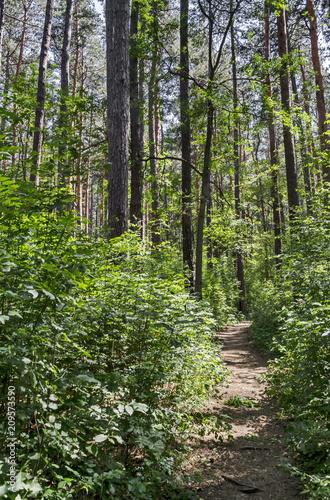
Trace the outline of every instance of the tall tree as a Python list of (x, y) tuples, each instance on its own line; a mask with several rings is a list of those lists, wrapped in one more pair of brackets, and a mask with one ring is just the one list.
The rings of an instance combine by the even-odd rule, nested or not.
[(30, 176), (30, 181), (38, 185), (39, 181), (38, 171), (40, 165), (42, 146), (43, 131), (45, 111), (46, 82), (47, 76), (47, 66), (52, 24), (52, 20), (54, 0), (47, 0), (41, 49), (39, 60), (38, 82), (37, 95), (37, 106), (35, 114), (33, 145), (33, 149), (32, 166)]
[(188, 269), (189, 274), (188, 279), (192, 289), (194, 279), (193, 274), (194, 270), (193, 261), (193, 242), (192, 221), (191, 204), (192, 200), (191, 193), (191, 133), (190, 121), (189, 100), (189, 66), (188, 33), (189, 0), (181, 0), (180, 5), (180, 104), (181, 136), (182, 172), (182, 231), (183, 261), (184, 267)]
[[(241, 199), (240, 187), (241, 179), (241, 161), (239, 147), (240, 138), (239, 137), (239, 120), (237, 76), (236, 51), (235, 48), (234, 21), (232, 20), (230, 32), (231, 36), (232, 75), (233, 89), (233, 102), (234, 122), (233, 139), (234, 161), (234, 188), (235, 210), (235, 215), (237, 220), (242, 220)], [(244, 269), (243, 252), (240, 244), (236, 250), (237, 279), (239, 284), (239, 312), (240, 310), (245, 316), (247, 312), (246, 302)], [(231, 1), (231, 11), (232, 9), (232, 0)]]
[(212, 146), (214, 122), (214, 111), (215, 107), (213, 102), (214, 82), (217, 71), (219, 67), (223, 48), (235, 13), (239, 6), (240, 2), (238, 1), (235, 8), (231, 10), (229, 18), (214, 58), (214, 28), (215, 24), (214, 5), (213, 0), (209, 0), (205, 8), (200, 0), (198, 0), (199, 7), (203, 15), (208, 20), (208, 73), (206, 93), (206, 111), (207, 115), (206, 136), (204, 150), (201, 193), (197, 220), (195, 274), (195, 293), (202, 298), (203, 272), (203, 244), (205, 217), (206, 209), (211, 191), (210, 187), (211, 175), (211, 168)]
[[(271, 188), (272, 208), (274, 227), (274, 249), (277, 267), (280, 262), (279, 257), (282, 251), (281, 226), (281, 217), (279, 193), (279, 163), (274, 111), (272, 103), (273, 92), (269, 69), (267, 69), (265, 81), (266, 87), (266, 92), (268, 99), (268, 104), (267, 108), (268, 116), (269, 145), (271, 170)], [(269, 8), (266, 0), (265, 5), (265, 59), (268, 64), (270, 61), (270, 19)]]
[(311, 50), (313, 69), (315, 77), (316, 93), (316, 100), (318, 116), (318, 127), (321, 150), (325, 155), (322, 168), (325, 181), (330, 182), (330, 162), (328, 158), (330, 148), (326, 113), (324, 89), (324, 84), (319, 52), (318, 31), (317, 18), (313, 0), (307, 0), (307, 8), (310, 26), (310, 32)]
[(73, 12), (74, 2), (73, 0), (67, 0), (66, 3), (65, 19), (61, 57), (61, 99), (60, 106), (59, 127), (60, 133), (59, 156), (59, 165), (60, 173), (63, 182), (68, 173), (63, 171), (65, 162), (64, 156), (67, 148), (68, 123), (68, 106), (67, 102), (69, 91), (70, 58), (70, 53), (72, 29)]
[(285, 157), (287, 185), (289, 212), (290, 218), (293, 219), (295, 215), (296, 209), (299, 205), (298, 181), (295, 158), (294, 144), (291, 120), (290, 93), (288, 55), (288, 45), (285, 7), (282, 7), (277, 17), (278, 45), (279, 55), (281, 59), (280, 68), (280, 78), (281, 100), (283, 116), (283, 136)]
[(108, 159), (109, 163), (108, 210), (109, 238), (118, 237), (127, 230), (128, 224), (128, 153), (129, 131), (129, 44), (130, 0), (106, 0), (106, 34), (107, 56), (107, 106), (108, 128)]
[(4, 16), (5, 4), (5, 0), (0, 0), (0, 71), (1, 73), (2, 57), (2, 51), (3, 33)]
[(159, 34), (159, 6), (157, 1), (151, 2), (152, 28), (152, 36), (153, 40), (151, 52), (151, 63), (148, 96), (148, 131), (149, 147), (150, 165), (151, 187), (151, 210), (150, 214), (151, 232), (151, 240), (154, 245), (158, 245), (161, 240), (159, 218), (159, 191), (157, 175), (157, 168), (159, 129), (159, 84), (157, 74), (159, 55), (159, 42), (158, 38)]
[(141, 131), (142, 127), (142, 107), (140, 95), (139, 74), (139, 43), (138, 39), (139, 31), (138, 27), (139, 23), (139, 16), (140, 4), (139, 0), (133, 0), (131, 12), (130, 45), (130, 126), (131, 148), (131, 186), (130, 209), (130, 222), (133, 224), (142, 224), (142, 167), (143, 145), (143, 135)]

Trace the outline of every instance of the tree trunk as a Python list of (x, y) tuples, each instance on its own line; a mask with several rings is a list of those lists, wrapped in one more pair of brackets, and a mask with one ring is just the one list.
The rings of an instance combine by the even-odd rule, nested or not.
[(202, 184), (200, 202), (197, 221), (196, 246), (196, 260), (195, 293), (202, 299), (202, 282), (203, 260), (203, 243), (204, 227), (206, 207), (208, 203), (208, 199), (210, 191), (209, 187), (211, 167), (211, 155), (213, 131), (214, 109), (213, 103), (211, 99), (208, 99), (207, 104), (207, 123), (206, 138), (204, 152), (204, 157), (202, 177)]
[(2, 52), (3, 34), (4, 16), (5, 4), (5, 0), (0, 0), (0, 71), (1, 73), (2, 59)]
[[(159, 123), (158, 116), (158, 91), (159, 93), (157, 78), (158, 46), (156, 41), (154, 41), (152, 49), (152, 57), (150, 75), (148, 97), (148, 125), (149, 147), (150, 164), (151, 186), (151, 208), (150, 215), (151, 237), (152, 243), (157, 246), (160, 242), (159, 209), (158, 187), (157, 172), (157, 161), (158, 127)], [(157, 3), (153, 2), (152, 11), (155, 40), (157, 38), (158, 24), (158, 12)]]
[(107, 53), (107, 100), (108, 122), (108, 138), (109, 152), (108, 157), (110, 170), (108, 191), (109, 195), (109, 219), (109, 238), (118, 237), (126, 231), (128, 226), (128, 154), (129, 132), (129, 36), (130, 0), (106, 0), (106, 31)]
[(180, 0), (180, 69), (181, 73), (180, 78), (180, 109), (181, 131), (182, 175), (182, 232), (183, 262), (184, 268), (188, 270), (188, 275), (189, 286), (193, 288), (194, 277), (193, 276), (194, 271), (193, 260), (193, 241), (191, 203), (192, 205), (191, 188), (191, 134), (189, 104), (189, 63), (188, 40), (188, 26), (189, 4), (189, 0)]
[(299, 205), (298, 184), (297, 174), (295, 161), (294, 144), (291, 126), (290, 90), (289, 85), (289, 73), (287, 57), (288, 53), (288, 47), (285, 9), (281, 8), (279, 15), (277, 18), (278, 40), (278, 44), (279, 56), (281, 57), (280, 74), (281, 102), (284, 115), (283, 122), (283, 136), (285, 156), (288, 198), (289, 214), (291, 221), (295, 216), (296, 209)]
[[(296, 113), (295, 118), (298, 130), (298, 145), (300, 152), (302, 162), (302, 166), (304, 183), (305, 197), (306, 201), (307, 211), (309, 213), (311, 209), (311, 193), (310, 172), (309, 165), (312, 159), (311, 155), (309, 153), (307, 135), (307, 126), (305, 130), (302, 118), (300, 113)], [(294, 106), (298, 109), (300, 105), (300, 102), (297, 83), (293, 65), (291, 61), (290, 66), (290, 73)], [(288, 50), (290, 54), (292, 53), (290, 39), (288, 36)]]
[(207, 98), (206, 102), (207, 110), (207, 116), (206, 137), (204, 151), (204, 156), (200, 202), (197, 219), (196, 248), (195, 277), (195, 293), (202, 299), (203, 271), (203, 243), (205, 216), (206, 208), (211, 191), (209, 186), (210, 182), (213, 131), (214, 113), (214, 105), (212, 100), (213, 84), (215, 75), (220, 63), (223, 47), (231, 25), (235, 13), (240, 3), (238, 0), (235, 11), (231, 9), (230, 16), (216, 54), (215, 62), (213, 62), (214, 46), (213, 47), (214, 25), (214, 12), (212, 12), (213, 2), (209, 0), (208, 5), (208, 11), (207, 13), (199, 0), (198, 1), (199, 6), (203, 14), (208, 20), (208, 85), (206, 90)]
[(130, 123), (131, 145), (131, 187), (130, 210), (130, 223), (142, 225), (142, 167), (143, 145), (143, 138), (141, 139), (141, 129), (142, 113), (141, 102), (139, 92), (139, 68), (138, 45), (138, 39), (139, 1), (134, 0), (132, 5), (131, 16), (130, 58)]
[(73, 0), (67, 0), (66, 5), (65, 20), (62, 49), (61, 64), (61, 97), (60, 108), (59, 123), (60, 141), (58, 155), (59, 153), (59, 173), (62, 179), (63, 184), (66, 184), (65, 179), (70, 174), (67, 170), (66, 165), (67, 161), (66, 156), (69, 123), (68, 116), (68, 107), (67, 102), (69, 91), (69, 81), (70, 59), (70, 52), (72, 29), (73, 8), (74, 4)]
[(37, 106), (35, 114), (33, 145), (33, 149), (32, 166), (30, 176), (30, 181), (35, 183), (35, 185), (39, 185), (39, 169), (41, 158), (44, 120), (45, 110), (44, 110), (46, 90), (47, 68), (48, 57), (52, 23), (52, 19), (54, 0), (47, 0), (46, 7), (43, 36), (39, 61), (38, 83), (37, 92)]
[(17, 79), (21, 71), (24, 50), (26, 37), (27, 29), (28, 11), (31, 4), (27, 5), (26, 2), (23, 2), (23, 13), (24, 11), (23, 18), (22, 35), (21, 37), (20, 48), (16, 70), (15, 79)]
[(33, 144), (33, 149), (32, 166), (30, 176), (30, 181), (35, 183), (37, 186), (39, 183), (39, 175), (38, 173), (41, 159), (44, 119), (45, 112), (44, 110), (46, 90), (47, 66), (50, 41), (52, 23), (52, 19), (54, 0), (47, 0), (46, 7), (43, 36), (39, 61), (38, 83), (37, 94), (37, 106), (35, 116)]
[[(315, 194), (315, 187), (322, 179), (321, 171), (316, 159), (316, 155), (314, 138), (312, 129), (311, 120), (309, 120), (306, 125), (307, 140), (308, 154), (311, 161), (309, 162), (313, 165), (312, 174), (309, 179), (313, 178), (313, 183), (311, 183), (311, 194)], [(305, 70), (303, 65), (300, 65), (303, 87), (303, 92), (304, 110), (307, 115), (311, 117), (310, 106), (310, 99), (309, 86), (306, 80)]]
[[(234, 124), (233, 139), (234, 161), (234, 172), (235, 184), (234, 188), (235, 208), (235, 216), (237, 220), (242, 220), (241, 207), (240, 182), (240, 176), (241, 164), (239, 150), (239, 126), (238, 103), (237, 78), (236, 53), (235, 49), (234, 28), (234, 24), (232, 21), (231, 28), (231, 44), (232, 66), (233, 96)], [(243, 253), (242, 249), (239, 245), (236, 252), (237, 277), (239, 285), (239, 300), (238, 309), (245, 315), (247, 314), (244, 270)]]
[(322, 169), (325, 182), (330, 182), (330, 166), (328, 156), (330, 148), (325, 104), (324, 87), (323, 78), (319, 53), (318, 35), (317, 18), (313, 0), (307, 0), (307, 7), (310, 24), (311, 53), (312, 57), (313, 71), (315, 76), (316, 94), (316, 100), (318, 116), (318, 127), (321, 149), (324, 154), (323, 165)]
[[(271, 181), (272, 179), (271, 190), (272, 208), (274, 228), (274, 246), (275, 260), (277, 267), (280, 265), (280, 256), (282, 251), (281, 224), (281, 213), (279, 195), (279, 164), (277, 142), (276, 138), (275, 119), (274, 111), (271, 104), (268, 108), (268, 124), (270, 147)], [(270, 29), (269, 10), (267, 6), (265, 8), (265, 57), (267, 62), (270, 62)], [(271, 80), (269, 71), (267, 71), (266, 78), (266, 90), (270, 103), (273, 95)]]

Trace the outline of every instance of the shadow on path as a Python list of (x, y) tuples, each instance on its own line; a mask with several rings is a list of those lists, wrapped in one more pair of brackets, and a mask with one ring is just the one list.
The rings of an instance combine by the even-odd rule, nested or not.
[(248, 332), (249, 323), (243, 323), (230, 327), (217, 336), (222, 345), (222, 356), (230, 373), (230, 382), (218, 399), (211, 400), (206, 412), (209, 415), (227, 414), (228, 422), (232, 425), (231, 436), (223, 441), (216, 439), (214, 435), (207, 436), (193, 445), (194, 449), (187, 472), (200, 475), (200, 482), (191, 485), (196, 488), (200, 499), (207, 500), (237, 500), (249, 497), (258, 500), (289, 500), (296, 499), (301, 489), (300, 481), (287, 475), (279, 464), (287, 459), (287, 453), (283, 440), (283, 424), (278, 418), (274, 404), (265, 394), (265, 383), (260, 381), (260, 376), (267, 370), (267, 360), (255, 348)]

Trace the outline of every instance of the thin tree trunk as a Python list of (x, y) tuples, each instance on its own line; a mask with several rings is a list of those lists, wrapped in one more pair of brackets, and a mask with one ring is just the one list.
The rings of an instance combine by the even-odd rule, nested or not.
[(141, 117), (142, 112), (141, 103), (139, 92), (139, 68), (138, 45), (138, 32), (139, 10), (140, 3), (136, 0), (133, 0), (131, 15), (130, 61), (130, 123), (131, 145), (131, 187), (130, 210), (130, 223), (142, 225), (142, 167), (143, 145), (143, 136), (141, 141)]
[[(24, 0), (22, 3), (24, 13), (22, 23), (23, 23), (19, 54), (15, 73), (14, 82), (16, 84), (21, 71), (22, 64), (27, 30), (28, 10), (31, 4), (27, 5)], [(14, 148), (17, 147), (17, 124), (13, 123), (13, 134), (12, 143)], [(12, 155), (12, 165), (15, 165), (17, 157), (17, 152), (16, 154), (15, 148)], [(18, 112), (18, 107), (17, 102), (14, 102), (14, 108), (13, 110), (16, 115)]]
[[(150, 214), (151, 236), (152, 243), (155, 245), (159, 244), (161, 240), (160, 236), (159, 217), (158, 185), (157, 174), (157, 163), (156, 158), (158, 157), (157, 153), (158, 135), (158, 104), (157, 106), (158, 94), (157, 70), (158, 52), (158, 46), (156, 41), (154, 41), (152, 49), (152, 56), (148, 96), (148, 125), (149, 147), (150, 164), (151, 186), (151, 209)], [(158, 23), (158, 10), (156, 2), (153, 2), (152, 10), (152, 14), (154, 22), (154, 30), (155, 38), (157, 37)]]
[(182, 168), (182, 235), (183, 257), (183, 265), (188, 271), (188, 279), (190, 287), (193, 288), (194, 281), (193, 248), (192, 216), (191, 207), (192, 202), (191, 189), (191, 170), (190, 166), (191, 162), (191, 134), (189, 104), (189, 63), (188, 40), (188, 30), (189, 0), (180, 0), (180, 68), (181, 72), (180, 81), (180, 108), (181, 130), (181, 140)]
[[(311, 191), (313, 195), (315, 192), (315, 187), (322, 179), (322, 175), (318, 164), (316, 159), (317, 155), (316, 154), (314, 138), (311, 124), (311, 120), (306, 123), (308, 154), (311, 160), (310, 162), (313, 166), (312, 174), (312, 178), (314, 181), (311, 187)], [(306, 80), (305, 70), (303, 65), (300, 66), (303, 85), (303, 92), (304, 110), (306, 114), (310, 117), (311, 116), (310, 107), (310, 101), (309, 86)]]
[[(282, 251), (281, 224), (281, 215), (279, 195), (279, 164), (277, 142), (276, 138), (275, 119), (274, 111), (271, 104), (268, 108), (268, 124), (270, 147), (271, 181), (272, 179), (271, 190), (272, 208), (274, 228), (274, 249), (276, 265), (279, 266), (280, 262), (280, 256)], [(267, 6), (265, 8), (265, 57), (267, 62), (270, 62), (270, 29), (269, 10)], [(269, 71), (267, 71), (266, 78), (266, 89), (269, 100), (271, 102), (273, 94), (271, 80)]]
[[(311, 189), (310, 176), (309, 165), (311, 161), (311, 157), (309, 154), (308, 143), (306, 135), (306, 131), (304, 127), (303, 121), (299, 112), (295, 117), (297, 125), (298, 131), (298, 145), (301, 155), (302, 165), (304, 184), (305, 196), (306, 200), (307, 212), (309, 213), (311, 209)], [(294, 69), (291, 62), (290, 75), (292, 88), (293, 100), (295, 107), (299, 107), (300, 103), (297, 84)], [(288, 50), (290, 54), (292, 52), (291, 47), (290, 39), (288, 36)]]
[(91, 222), (89, 218), (90, 214), (89, 205), (90, 207), (90, 173), (88, 170), (85, 188), (85, 233), (89, 235), (90, 230)]
[[(309, 166), (312, 160), (312, 157), (308, 148), (308, 142), (306, 137), (306, 133), (301, 116), (299, 115), (296, 117), (298, 128), (299, 146), (301, 154), (303, 174), (305, 196), (306, 200), (307, 212), (310, 213), (311, 209), (311, 189), (310, 174), (310, 170)], [(293, 93), (293, 99), (296, 106), (300, 105), (298, 91), (295, 74), (291, 71), (291, 81)]]
[(313, 0), (307, 0), (307, 7), (310, 24), (311, 53), (312, 57), (313, 71), (315, 76), (316, 94), (316, 100), (318, 116), (318, 127), (321, 149), (324, 154), (323, 167), (322, 169), (325, 182), (330, 182), (330, 165), (328, 157), (330, 148), (325, 104), (324, 85), (320, 59), (319, 52), (318, 35), (317, 18)]
[(73, 0), (67, 0), (66, 5), (65, 20), (62, 49), (61, 66), (61, 96), (59, 122), (60, 140), (58, 155), (59, 153), (59, 173), (61, 177), (61, 181), (65, 184), (65, 179), (70, 173), (66, 171), (66, 167), (65, 165), (67, 161), (65, 157), (67, 148), (68, 132), (69, 121), (68, 118), (68, 106), (67, 102), (69, 91), (70, 50), (71, 44), (72, 28), (73, 8), (74, 4)]
[(3, 35), (4, 18), (5, 4), (5, 0), (0, 0), (0, 71), (1, 73), (2, 59), (2, 53)]
[(296, 210), (299, 205), (298, 182), (295, 160), (294, 145), (293, 136), (291, 126), (290, 90), (289, 85), (289, 73), (287, 57), (288, 53), (288, 49), (285, 8), (281, 8), (279, 15), (277, 18), (278, 40), (278, 44), (279, 56), (281, 57), (280, 76), (281, 99), (282, 107), (282, 112), (284, 113), (283, 124), (283, 135), (285, 156), (288, 198), (289, 214), (291, 221), (295, 216)]
[(130, 10), (130, 0), (106, 0), (106, 30), (107, 52), (107, 93), (109, 164), (109, 184), (108, 188), (109, 198), (109, 238), (118, 237), (126, 231), (128, 226), (128, 155), (129, 133), (129, 32)]
[(20, 48), (17, 65), (16, 68), (15, 79), (17, 79), (21, 71), (24, 50), (27, 30), (27, 25), (28, 11), (31, 4), (27, 5), (26, 2), (23, 2), (23, 13), (24, 11), (23, 18), (22, 35), (21, 37)]
[(33, 149), (32, 166), (29, 180), (37, 185), (39, 184), (39, 174), (38, 174), (41, 158), (44, 120), (45, 110), (44, 112), (46, 89), (47, 66), (52, 23), (52, 19), (54, 0), (47, 0), (46, 7), (43, 36), (39, 61), (38, 83), (37, 94), (37, 106), (35, 116), (33, 144)]
[[(235, 207), (235, 216), (237, 220), (241, 220), (242, 216), (241, 211), (241, 201), (240, 188), (241, 164), (239, 150), (239, 126), (238, 103), (237, 78), (236, 53), (235, 49), (234, 28), (234, 24), (232, 21), (231, 28), (231, 44), (232, 66), (233, 96), (234, 122), (233, 140), (235, 183), (234, 189)], [(239, 246), (235, 253), (236, 254), (237, 277), (239, 285), (239, 301), (238, 308), (245, 316), (247, 313), (244, 270), (243, 253), (242, 248)]]
[(213, 62), (213, 55), (214, 51), (213, 42), (214, 16), (212, 10), (213, 5), (211, 0), (209, 2), (209, 9), (207, 13), (199, 0), (198, 1), (199, 6), (203, 14), (208, 20), (208, 82), (207, 93), (208, 97), (206, 102), (207, 110), (207, 116), (206, 137), (204, 151), (204, 159), (203, 166), (201, 194), (197, 220), (196, 245), (195, 278), (195, 293), (202, 299), (203, 271), (203, 243), (205, 216), (206, 208), (210, 192), (209, 183), (210, 185), (211, 163), (214, 116), (214, 105), (212, 99), (212, 94), (214, 78), (217, 70), (219, 66), (223, 48), (227, 36), (235, 13), (241, 3), (237, 0), (236, 9), (231, 11), (230, 16), (216, 55), (215, 62)]
[(199, 210), (198, 212), (196, 240), (196, 262), (195, 293), (202, 299), (202, 288), (203, 280), (202, 276), (203, 266), (203, 241), (205, 217), (206, 208), (210, 191), (209, 187), (211, 167), (211, 156), (213, 132), (214, 110), (214, 106), (212, 101), (208, 98), (207, 105), (207, 121), (206, 138), (204, 152), (204, 157), (202, 177), (202, 185)]

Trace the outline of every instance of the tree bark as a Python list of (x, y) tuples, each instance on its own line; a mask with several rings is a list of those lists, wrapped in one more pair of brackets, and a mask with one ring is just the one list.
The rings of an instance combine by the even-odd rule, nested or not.
[(318, 116), (318, 127), (321, 150), (324, 154), (323, 165), (322, 169), (325, 182), (330, 182), (330, 165), (328, 157), (330, 147), (329, 142), (328, 129), (325, 104), (324, 85), (321, 65), (319, 51), (317, 18), (313, 0), (307, 0), (307, 8), (310, 25), (310, 30), (311, 50), (313, 69), (315, 77), (316, 93), (316, 100)]
[(30, 176), (30, 181), (35, 183), (37, 186), (39, 183), (39, 174), (38, 174), (41, 158), (44, 120), (45, 110), (44, 112), (46, 90), (47, 68), (48, 57), (52, 24), (52, 20), (54, 0), (47, 0), (42, 43), (39, 61), (38, 83), (37, 94), (37, 106), (35, 114), (33, 145), (33, 149), (32, 166)]
[[(268, 106), (268, 124), (270, 147), (271, 181), (272, 179), (271, 190), (272, 208), (274, 228), (274, 246), (275, 260), (277, 267), (280, 265), (280, 256), (282, 251), (281, 224), (281, 214), (279, 194), (279, 164), (277, 142), (276, 138), (275, 119), (274, 111), (272, 105)], [(270, 29), (269, 10), (267, 6), (265, 8), (265, 58), (267, 62), (270, 62)], [(270, 102), (271, 102), (273, 93), (269, 70), (267, 70), (266, 77), (266, 91)]]
[(130, 62), (130, 123), (131, 145), (131, 187), (130, 210), (130, 223), (142, 225), (142, 167), (143, 145), (143, 136), (141, 139), (141, 121), (143, 120), (141, 102), (139, 92), (139, 75), (138, 34), (139, 8), (140, 4), (138, 0), (133, 0), (131, 13)]
[[(310, 181), (312, 178), (311, 187), (311, 194), (315, 194), (315, 187), (322, 179), (322, 177), (319, 166), (316, 159), (317, 155), (316, 154), (314, 138), (312, 129), (311, 120), (306, 123), (307, 144), (309, 157), (311, 160), (311, 164), (313, 167), (312, 171), (310, 174)], [(306, 80), (305, 70), (303, 65), (301, 63), (300, 67), (303, 86), (303, 92), (304, 110), (307, 115), (311, 117), (310, 104), (310, 99), (309, 86)]]
[(159, 221), (159, 204), (158, 191), (157, 168), (157, 162), (156, 158), (158, 157), (157, 147), (158, 143), (158, 127), (159, 123), (158, 116), (158, 91), (159, 93), (157, 78), (158, 48), (157, 38), (158, 36), (158, 9), (157, 2), (153, 2), (151, 11), (153, 19), (153, 28), (154, 40), (152, 48), (152, 56), (150, 74), (148, 97), (148, 128), (149, 148), (150, 164), (151, 186), (151, 205), (150, 218), (151, 240), (156, 247), (161, 241)]
[(273, 215), (274, 231), (274, 251), (275, 255), (276, 265), (279, 266), (280, 262), (279, 258), (282, 252), (282, 231), (281, 210), (279, 196), (279, 172), (278, 170), (279, 166), (277, 144), (275, 128), (274, 123), (270, 123), (269, 126), (270, 153), (271, 173), (271, 178), (272, 182), (271, 187), (272, 211)]
[(5, 5), (5, 0), (0, 0), (0, 71), (1, 73), (2, 59), (2, 53), (3, 35), (4, 15)]
[(205, 216), (206, 208), (210, 191), (209, 185), (210, 181), (211, 163), (212, 140), (213, 134), (214, 108), (212, 100), (208, 98), (207, 105), (207, 121), (206, 138), (204, 152), (204, 157), (202, 177), (202, 184), (200, 200), (200, 204), (198, 212), (196, 240), (196, 264), (195, 287), (195, 293), (202, 299), (203, 269), (203, 240)]
[[(237, 76), (236, 56), (234, 32), (234, 24), (232, 21), (231, 28), (231, 44), (232, 66), (233, 98), (234, 121), (233, 140), (234, 164), (234, 172), (235, 184), (234, 188), (235, 208), (235, 216), (237, 220), (242, 220), (241, 205), (240, 183), (241, 169), (241, 164), (239, 150), (239, 126), (238, 103)], [(239, 301), (238, 308), (245, 316), (247, 313), (244, 270), (243, 253), (241, 246), (239, 245), (236, 251), (236, 258), (237, 278), (239, 285)]]
[[(24, 0), (22, 3), (24, 13), (22, 23), (23, 23), (22, 30), (18, 59), (15, 74), (14, 83), (16, 84), (19, 76), (21, 72), (21, 70), (23, 59), (27, 29), (28, 13), (29, 8), (31, 5), (31, 1), (28, 7)], [(13, 136), (12, 141), (14, 148), (17, 147), (17, 124), (13, 124)], [(15, 165), (17, 157), (17, 152), (16, 154), (15, 148), (12, 155), (12, 165)], [(13, 110), (16, 115), (18, 111), (18, 107), (17, 102), (14, 102), (14, 108)]]
[(191, 206), (192, 202), (191, 187), (192, 178), (190, 165), (191, 163), (191, 134), (189, 104), (189, 63), (188, 40), (188, 30), (189, 0), (180, 0), (180, 69), (181, 73), (180, 78), (180, 110), (181, 132), (182, 175), (182, 235), (183, 263), (184, 267), (188, 272), (188, 279), (189, 285), (192, 289), (194, 282), (193, 247), (192, 217)]
[(61, 62), (61, 100), (60, 104), (59, 127), (60, 137), (59, 152), (59, 173), (62, 178), (63, 184), (66, 184), (65, 180), (69, 173), (65, 168), (66, 161), (65, 156), (67, 149), (68, 129), (69, 125), (68, 114), (68, 107), (67, 102), (69, 90), (70, 53), (72, 29), (73, 9), (74, 4), (73, 0), (67, 0), (66, 5), (65, 20), (62, 49)]
[(17, 79), (21, 71), (24, 50), (26, 37), (27, 29), (28, 11), (30, 7), (32, 2), (30, 2), (28, 6), (24, 0), (23, 3), (23, 13), (24, 11), (23, 18), (22, 34), (21, 37), (20, 48), (17, 65), (16, 68), (15, 79)]
[(288, 199), (289, 212), (290, 220), (294, 219), (297, 207), (299, 206), (298, 183), (297, 173), (295, 161), (295, 157), (293, 136), (291, 126), (290, 90), (289, 85), (289, 71), (287, 58), (288, 56), (288, 46), (286, 24), (285, 8), (281, 8), (279, 15), (277, 18), (278, 40), (278, 44), (279, 56), (281, 57), (280, 74), (281, 101), (282, 107), (282, 111), (284, 115), (283, 120), (283, 136), (285, 156)]
[(128, 154), (129, 132), (129, 34), (130, 0), (106, 0), (106, 31), (107, 53), (107, 100), (108, 122), (108, 140), (109, 150), (108, 157), (110, 170), (108, 187), (109, 199), (108, 209), (109, 213), (109, 238), (118, 237), (126, 231), (128, 226)]

